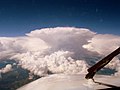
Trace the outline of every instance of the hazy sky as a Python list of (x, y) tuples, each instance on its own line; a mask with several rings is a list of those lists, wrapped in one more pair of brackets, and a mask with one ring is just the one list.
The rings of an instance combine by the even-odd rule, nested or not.
[(106, 33), (120, 35), (120, 0), (0, 0), (0, 36), (20, 36), (31, 31), (32, 30), (39, 28), (49, 27), (66, 26), (79, 27), (83, 27), (91, 29), (93, 31), (100, 33)]

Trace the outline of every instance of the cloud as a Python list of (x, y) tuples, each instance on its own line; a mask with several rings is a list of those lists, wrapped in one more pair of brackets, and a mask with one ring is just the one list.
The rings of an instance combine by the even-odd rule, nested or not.
[(2, 78), (1, 72), (2, 73), (6, 73), (12, 71), (12, 65), (11, 64), (7, 64), (5, 67), (0, 69), (0, 78)]
[(120, 36), (118, 36), (107, 34), (99, 34), (95, 35), (92, 39), (88, 41), (89, 43), (90, 44), (83, 45), (83, 47), (91, 51), (95, 51), (99, 53), (100, 54), (105, 55), (103, 54), (107, 54), (111, 52), (117, 48), (118, 47), (120, 47)]
[(6, 73), (10, 71), (12, 71), (12, 65), (11, 64), (7, 64), (4, 68), (0, 69), (0, 73)]
[[(84, 28), (66, 27), (58, 27), (54, 28), (45, 28), (37, 30), (32, 31), (24, 36), (22, 37), (0, 37), (0, 59), (2, 60), (3, 58), (10, 59), (14, 59), (18, 61), (22, 68), (29, 70), (32, 73), (36, 75), (42, 76), (46, 75), (50, 72), (51, 73), (64, 73), (71, 74), (80, 73), (84, 73), (88, 72), (86, 71), (90, 64), (88, 63), (91, 62), (87, 59), (85, 58), (90, 57), (95, 57), (100, 55), (103, 56), (109, 53), (119, 46), (120, 46), (120, 36), (111, 35), (107, 34), (97, 34), (94, 32)], [(117, 65), (112, 63), (117, 63), (116, 60), (115, 60), (110, 64), (115, 66), (112, 68), (116, 68), (116, 70), (118, 70), (115, 65)], [(118, 62), (117, 67), (119, 67), (119, 63)], [(117, 62), (119, 59), (120, 58), (117, 58)], [(92, 61), (94, 61), (95, 62), (94, 58)]]

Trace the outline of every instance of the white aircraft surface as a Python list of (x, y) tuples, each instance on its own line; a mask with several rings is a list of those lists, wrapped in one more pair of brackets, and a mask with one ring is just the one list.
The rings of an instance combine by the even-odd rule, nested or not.
[(92, 79), (85, 79), (85, 75), (84, 74), (80, 75), (82, 74), (70, 75), (66, 75), (60, 74), (62, 75), (58, 74), (59, 75), (55, 74), (57, 75), (52, 75), (45, 77), (41, 78), (26, 85), (16, 90), (96, 90), (107, 89), (109, 88), (116, 89), (120, 88), (120, 77), (111, 76), (103, 75), (97, 75), (94, 77), (95, 81), (94, 83)]

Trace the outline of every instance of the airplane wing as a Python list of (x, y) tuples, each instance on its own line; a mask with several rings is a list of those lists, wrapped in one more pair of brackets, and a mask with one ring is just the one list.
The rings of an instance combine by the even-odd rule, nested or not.
[(58, 75), (52, 75), (45, 77), (41, 78), (30, 83), (16, 90), (99, 90), (106, 89), (108, 90), (112, 88), (113, 89), (120, 89), (120, 78), (118, 77), (103, 75), (97, 75), (93, 78), (96, 80), (96, 83), (92, 82), (94, 81), (90, 79), (86, 79), (84, 78), (85, 74), (81, 74), (69, 75), (60, 74)]

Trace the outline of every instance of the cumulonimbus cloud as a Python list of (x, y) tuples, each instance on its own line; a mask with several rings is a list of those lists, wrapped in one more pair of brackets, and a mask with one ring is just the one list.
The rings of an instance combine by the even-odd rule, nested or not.
[[(32, 31), (29, 33), (28, 33), (23, 37), (0, 37), (0, 58), (2, 60), (4, 58), (10, 59), (14, 59), (18, 61), (22, 68), (29, 70), (30, 72), (40, 76), (46, 75), (49, 73), (75, 73), (84, 73), (88, 72), (86, 71), (89, 66), (88, 60), (86, 60), (86, 57), (94, 57), (97, 55), (104, 55), (109, 53), (115, 49), (120, 46), (120, 36), (105, 34), (97, 34), (94, 32), (84, 28), (66, 27), (58, 27), (54, 28), (45, 28), (37, 30)], [(114, 67), (116, 70), (120, 70), (116, 67), (119, 67), (119, 58), (116, 59), (112, 61), (110, 65), (114, 65), (113, 69)]]

